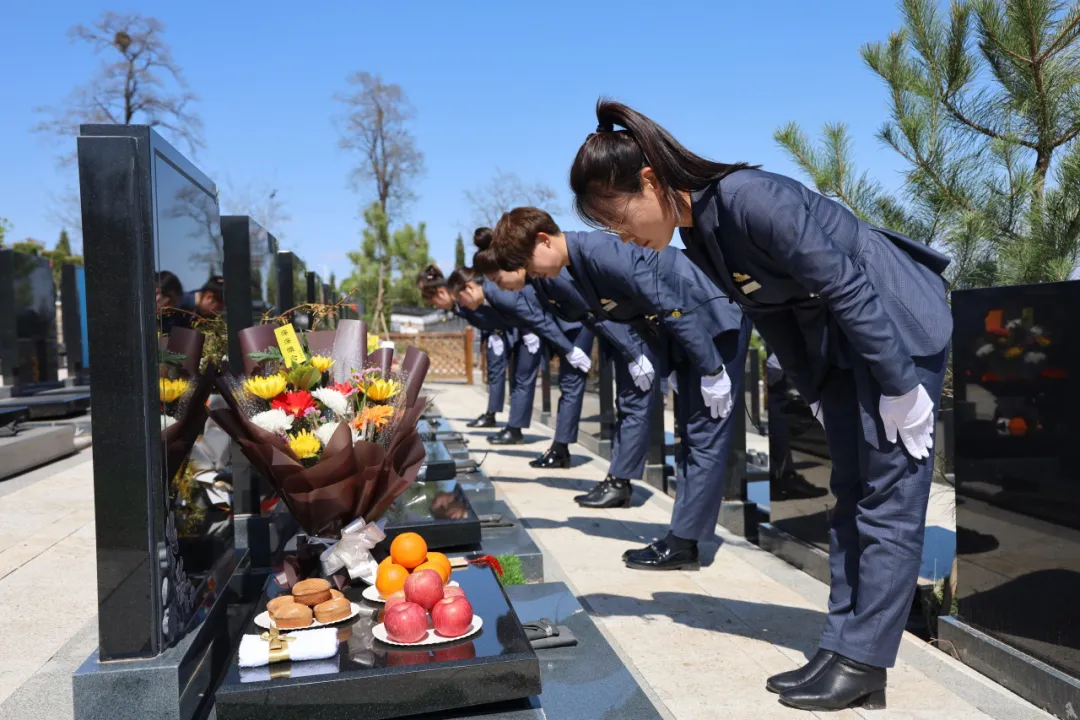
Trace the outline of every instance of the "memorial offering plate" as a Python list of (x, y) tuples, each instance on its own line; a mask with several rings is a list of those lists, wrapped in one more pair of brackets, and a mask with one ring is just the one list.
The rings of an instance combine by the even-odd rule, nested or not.
[(483, 625), (482, 617), (475, 615), (467, 632), (455, 637), (444, 637), (436, 633), (433, 627), (429, 627), (424, 639), (411, 643), (400, 642), (389, 639), (384, 623), (380, 623), (374, 626), (373, 631), (374, 637), (381, 642), (391, 645), (408, 647), (434, 645), (458, 641), (468, 638), (479, 632)]
[[(376, 586), (372, 585), (364, 589), (362, 596), (364, 599), (374, 603), (383, 604), (387, 601), (381, 594)], [(445, 585), (448, 587), (455, 587), (460, 585), (457, 581), (452, 580)]]
[[(311, 625), (300, 628), (295, 628), (295, 630), (305, 630), (335, 625), (345, 622), (357, 616), (361, 610), (361, 606), (354, 602), (350, 602), (351, 612), (348, 616), (339, 620), (327, 623), (322, 623), (314, 619)], [(257, 626), (264, 629), (269, 629), (276, 626), (274, 622), (270, 617), (268, 611), (264, 611), (257, 615), (254, 621)]]

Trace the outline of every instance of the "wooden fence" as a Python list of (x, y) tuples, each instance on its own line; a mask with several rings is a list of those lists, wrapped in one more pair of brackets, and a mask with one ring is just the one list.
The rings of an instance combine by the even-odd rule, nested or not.
[(390, 333), (388, 337), (395, 345), (395, 354), (401, 356), (407, 347), (414, 346), (428, 354), (431, 362), (427, 378), (436, 381), (463, 381), (468, 384), (473, 384), (473, 329), (470, 327), (460, 332)]

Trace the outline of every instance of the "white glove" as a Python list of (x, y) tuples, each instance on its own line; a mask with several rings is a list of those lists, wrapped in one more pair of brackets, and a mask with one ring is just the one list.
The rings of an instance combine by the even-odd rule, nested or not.
[(535, 354), (539, 351), (541, 343), (539, 338), (534, 334), (528, 333), (523, 336), (523, 342), (530, 354)]
[(629, 364), (629, 371), (632, 378), (639, 389), (643, 392), (647, 392), (651, 389), (655, 375), (655, 371), (651, 363), (646, 356), (642, 355), (636, 360)]
[(717, 419), (725, 418), (730, 412), (733, 404), (731, 382), (729, 376), (724, 370), (717, 374), (703, 377), (701, 381), (701, 390), (703, 399), (710, 410), (712, 418)]
[(579, 347), (575, 347), (566, 360), (579, 371), (583, 373), (588, 373), (591, 367), (591, 360)]
[(678, 394), (677, 377), (677, 371), (672, 371), (668, 377), (668, 381), (673, 393)]
[(820, 402), (810, 403), (810, 408), (813, 415), (818, 421), (821, 425), (824, 430), (825, 427), (825, 423), (823, 414), (820, 408)]
[(505, 350), (504, 342), (500, 336), (496, 335), (490, 335), (488, 341), (488, 345), (496, 357), (501, 357)]
[(920, 385), (904, 395), (897, 397), (882, 396), (879, 403), (879, 410), (884, 426), (886, 437), (890, 443), (896, 443), (898, 435), (909, 455), (916, 459), (926, 459), (933, 444), (932, 435), (934, 427), (934, 404), (924, 387)]

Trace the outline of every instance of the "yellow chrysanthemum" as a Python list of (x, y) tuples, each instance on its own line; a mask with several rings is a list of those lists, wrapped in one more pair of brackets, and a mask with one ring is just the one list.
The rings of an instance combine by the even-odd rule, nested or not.
[(161, 401), (167, 403), (175, 401), (179, 398), (187, 391), (189, 384), (188, 380), (159, 378), (159, 393)]
[(1050, 345), (1051, 341), (1049, 338), (1042, 336), (1036, 338), (1037, 344), (1041, 347), (1046, 347)]
[(309, 431), (304, 430), (296, 434), (289, 436), (289, 446), (298, 459), (309, 459), (317, 456), (321, 448), (321, 444), (317, 437)]
[(399, 382), (392, 380), (386, 380), (380, 379), (369, 382), (365, 389), (365, 393), (369, 399), (378, 402), (383, 402), (395, 397), (401, 390), (401, 386)]
[(287, 384), (286, 378), (280, 374), (273, 374), (275, 375), (250, 377), (244, 380), (244, 387), (253, 394), (265, 400), (270, 400), (276, 397), (286, 390)]
[(380, 339), (378, 335), (369, 333), (367, 337), (367, 352), (370, 353), (374, 352), (379, 349), (380, 343)]
[(311, 364), (321, 373), (326, 373), (334, 363), (333, 359), (325, 356), (312, 356), (310, 360)]
[(1019, 357), (1023, 354), (1023, 350), (1017, 347), (1012, 347), (1005, 351), (1005, 357), (1011, 359)]

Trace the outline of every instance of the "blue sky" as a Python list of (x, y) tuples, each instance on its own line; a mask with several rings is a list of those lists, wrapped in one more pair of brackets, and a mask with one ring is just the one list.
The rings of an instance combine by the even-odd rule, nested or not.
[(618, 98), (653, 116), (696, 152), (721, 160), (758, 162), (777, 172), (797, 173), (771, 138), (775, 127), (794, 119), (815, 135), (825, 121), (844, 120), (851, 125), (859, 164), (887, 186), (898, 186), (902, 162), (873, 137), (885, 116), (886, 96), (881, 82), (862, 64), (858, 49), (866, 41), (883, 40), (902, 23), (894, 2), (775, 0), (768, 2), (603, 2), (327, 3), (231, 2), (130, 3), (120, 7), (58, 0), (47, 3), (17, 3), (5, 10), (6, 35), (0, 51), (0, 215), (13, 223), (12, 239), (34, 236), (52, 245), (60, 229), (52, 199), (75, 185), (76, 170), (56, 168), (57, 145), (30, 131), (39, 119), (34, 107), (59, 103), (73, 87), (89, 78), (98, 62), (85, 47), (69, 43), (65, 31), (76, 22), (91, 22), (102, 9), (148, 13), (162, 20), (175, 57), (201, 101), (195, 107), (204, 121), (207, 146), (193, 160), (223, 188), (262, 185), (277, 188), (293, 221), (274, 230), (316, 270), (348, 274), (346, 252), (359, 246), (359, 208), (371, 200), (371, 191), (359, 196), (347, 182), (352, 160), (338, 149), (332, 118), (341, 112), (333, 98), (352, 71), (365, 70), (402, 85), (417, 110), (414, 132), (428, 167), (406, 219), (426, 222), (435, 260), (450, 265), (456, 233), (472, 229), (464, 192), (484, 184), (499, 169), (558, 190), (564, 228), (578, 226), (569, 211), (566, 171), (579, 144), (595, 126), (593, 104), (600, 93)]

